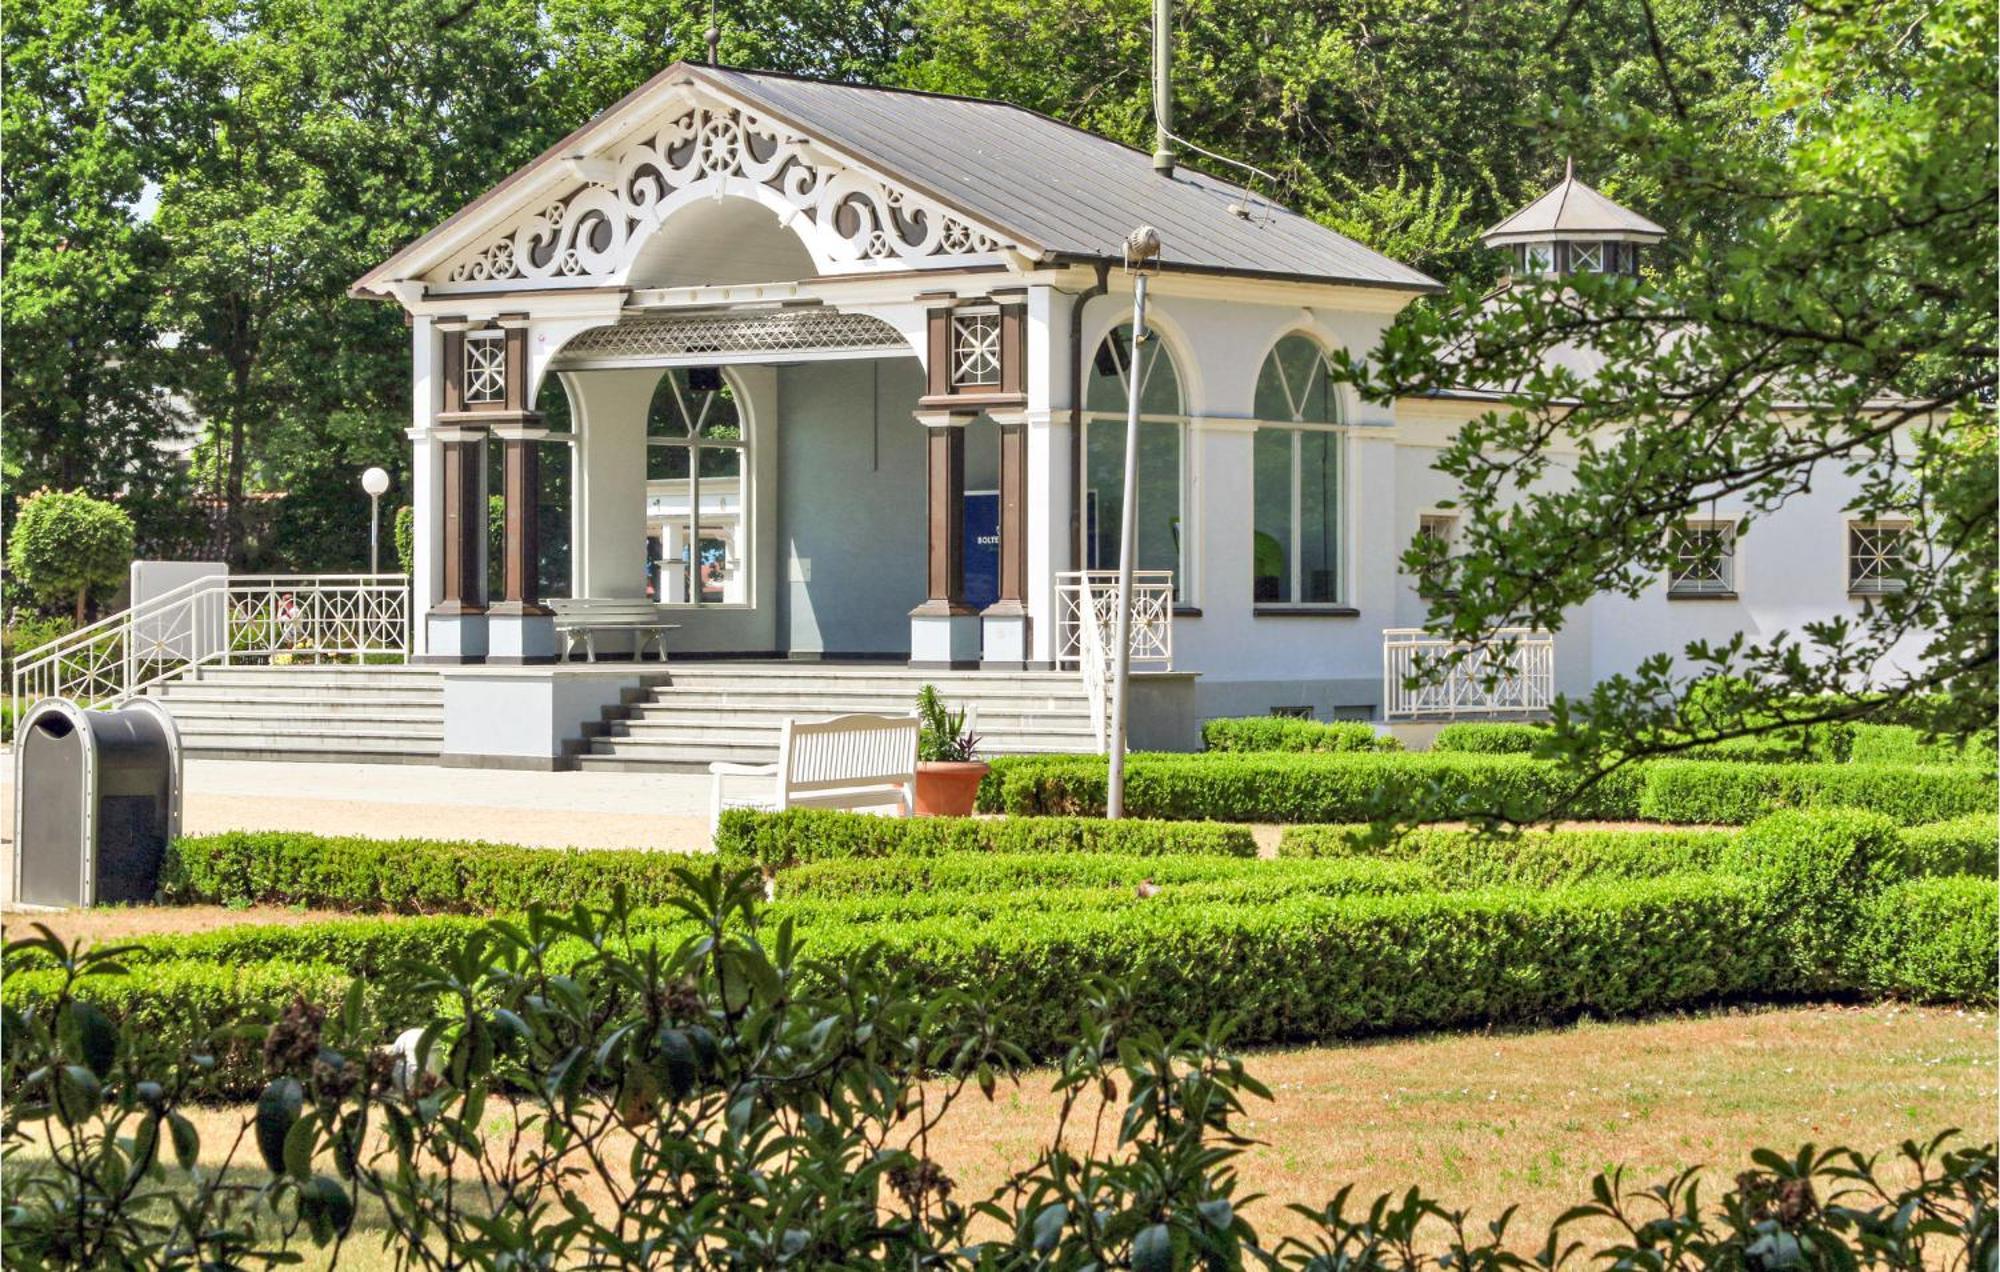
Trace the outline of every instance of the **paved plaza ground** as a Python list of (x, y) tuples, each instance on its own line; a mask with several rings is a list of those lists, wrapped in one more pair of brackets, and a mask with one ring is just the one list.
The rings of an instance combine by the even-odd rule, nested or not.
[[(547, 847), (634, 848), (692, 851), (708, 847), (709, 778), (705, 775), (601, 772), (529, 772), (444, 768), (440, 766), (196, 760), (186, 764), (183, 823), (188, 834), (236, 829), (295, 830), (326, 834), (487, 840)], [(0, 897), (12, 900), (13, 794), (11, 765), (0, 776)]]

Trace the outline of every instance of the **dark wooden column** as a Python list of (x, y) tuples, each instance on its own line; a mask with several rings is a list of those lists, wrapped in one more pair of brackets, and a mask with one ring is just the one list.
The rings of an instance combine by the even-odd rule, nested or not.
[(442, 596), (432, 613), (447, 615), (482, 613), (485, 608), (485, 583), (481, 554), (486, 531), (486, 506), (482, 497), (483, 437), (463, 430), (456, 430), (442, 443), (443, 481), (442, 538)]
[(999, 617), (1023, 613), (1027, 586), (1026, 518), (1027, 508), (1027, 431), (1025, 421), (998, 419), (999, 455), (999, 571), (997, 600), (985, 613)]
[(553, 612), (540, 604), (538, 575), (539, 467), (539, 441), (530, 436), (503, 436), (503, 488), (506, 524), (504, 528), (503, 565), (505, 594), (501, 603), (492, 608), (495, 614), (542, 615)]
[(928, 514), (927, 519), (927, 600), (912, 613), (919, 616), (967, 615), (977, 612), (964, 602), (964, 422), (961, 418), (929, 419), (919, 416), (926, 429)]

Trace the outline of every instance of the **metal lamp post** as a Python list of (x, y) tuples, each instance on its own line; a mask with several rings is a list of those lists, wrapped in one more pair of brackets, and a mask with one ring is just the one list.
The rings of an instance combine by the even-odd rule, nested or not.
[(390, 475), (380, 466), (371, 466), (363, 472), (360, 485), (371, 500), (370, 529), (370, 574), (379, 573), (379, 501), (381, 496), (389, 490), (391, 483)]
[(1126, 739), (1129, 708), (1131, 608), (1137, 530), (1136, 511), (1138, 454), (1139, 450), (1143, 348), (1150, 336), (1146, 328), (1147, 281), (1144, 265), (1158, 257), (1161, 245), (1158, 231), (1142, 224), (1125, 242), (1126, 268), (1135, 274), (1131, 356), (1126, 370), (1128, 402), (1122, 492), (1118, 580), (1115, 597), (1112, 706), (1108, 745), (1107, 817), (1117, 819), (1123, 817)]

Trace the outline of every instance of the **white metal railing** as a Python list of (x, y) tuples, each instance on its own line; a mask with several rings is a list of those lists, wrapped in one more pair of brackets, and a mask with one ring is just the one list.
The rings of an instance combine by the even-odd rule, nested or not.
[(1454, 643), (1418, 629), (1386, 629), (1383, 634), (1383, 668), (1385, 715), (1390, 720), (1478, 715), (1532, 714), (1547, 711), (1554, 697), (1554, 643), (1552, 634), (1525, 628), (1497, 629), (1487, 641)]
[(87, 705), (112, 705), (203, 665), (271, 662), (280, 657), (326, 658), (408, 654), (412, 617), (407, 576), (400, 573), (216, 576), (197, 579), (16, 657), (11, 689), (18, 702), (60, 695)]
[[(1110, 686), (1114, 673), (1118, 574), (1117, 570), (1061, 571), (1056, 576), (1057, 610), (1057, 666), (1079, 670), (1090, 703), (1095, 741), (1100, 754), (1107, 749), (1109, 736)], [(1173, 572), (1169, 570), (1134, 571), (1131, 602), (1130, 661), (1134, 671), (1165, 671), (1172, 667)]]

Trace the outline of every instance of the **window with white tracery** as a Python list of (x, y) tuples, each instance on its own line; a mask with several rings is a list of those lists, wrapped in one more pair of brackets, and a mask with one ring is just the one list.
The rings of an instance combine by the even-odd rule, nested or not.
[(1253, 407), (1259, 424), (1253, 439), (1253, 601), (1260, 605), (1332, 605), (1341, 602), (1340, 508), (1343, 435), (1338, 431), (1339, 403), (1323, 349), (1309, 337), (1295, 333), (1279, 339), (1261, 369)]
[(1420, 540), (1439, 544), (1440, 559), (1430, 568), (1425, 571), (1426, 576), (1435, 577), (1442, 574), (1447, 563), (1443, 558), (1448, 558), (1456, 539), (1457, 527), (1457, 516), (1446, 513), (1426, 513), (1419, 516), (1418, 536)]
[(1081, 496), (1086, 569), (1116, 569), (1120, 560), (1127, 405), (1135, 379), (1141, 414), (1136, 493), (1136, 566), (1141, 569), (1173, 569), (1176, 603), (1185, 601), (1187, 584), (1182, 529), (1185, 512), (1186, 416), (1178, 368), (1155, 332), (1135, 352), (1129, 323), (1106, 334), (1091, 363), (1086, 385)]
[(1593, 243), (1572, 243), (1570, 247), (1570, 268), (1572, 273), (1595, 273), (1604, 271), (1604, 245)]
[(1907, 585), (1913, 545), (1912, 526), (1903, 522), (1855, 522), (1848, 525), (1848, 589), (1851, 595), (1876, 595), (1903, 590)]
[(1000, 317), (996, 311), (953, 314), (952, 382), (955, 387), (977, 387), (994, 386), (1000, 383), (1000, 354), (1001, 338)]
[(463, 400), (466, 406), (504, 402), (506, 394), (506, 353), (504, 332), (498, 331), (467, 332), (464, 340), (463, 377)]
[(1671, 532), (1674, 557), (1669, 573), (1669, 596), (1703, 596), (1732, 595), (1736, 592), (1735, 527), (1732, 522), (1693, 522)]
[(749, 503), (753, 497), (750, 449), (738, 385), (719, 367), (669, 368), (658, 382), (648, 413), (646, 486), (648, 593), (659, 603), (673, 605), (751, 604), (747, 563), (751, 558)]

